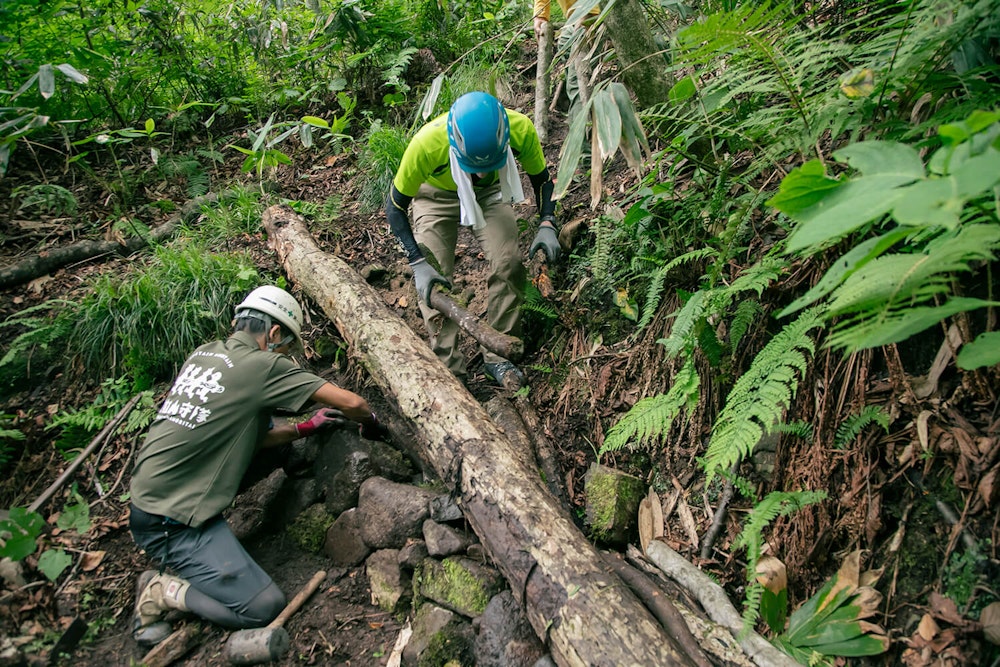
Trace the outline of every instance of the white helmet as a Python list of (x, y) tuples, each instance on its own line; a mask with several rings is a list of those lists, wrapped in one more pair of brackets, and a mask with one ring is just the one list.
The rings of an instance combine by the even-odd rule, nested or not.
[(251, 310), (271, 317), (290, 331), (301, 345), (301, 329), (303, 317), (302, 309), (296, 300), (287, 291), (275, 286), (262, 286), (253, 290), (236, 308), (236, 318), (244, 316), (244, 311)]

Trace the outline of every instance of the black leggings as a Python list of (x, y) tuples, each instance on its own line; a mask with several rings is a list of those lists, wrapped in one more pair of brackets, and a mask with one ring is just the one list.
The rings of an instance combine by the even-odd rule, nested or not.
[(195, 529), (162, 516), (148, 513), (131, 504), (130, 529), (135, 542), (151, 557), (191, 584), (186, 596), (186, 605), (191, 612), (218, 625), (232, 629), (260, 627), (274, 619), (285, 606), (285, 596), (267, 574), (248, 554), (237, 539), (222, 516), (218, 515)]

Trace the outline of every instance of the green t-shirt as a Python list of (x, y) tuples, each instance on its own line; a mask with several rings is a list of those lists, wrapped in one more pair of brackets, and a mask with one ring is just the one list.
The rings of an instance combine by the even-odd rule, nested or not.
[[(415, 197), (421, 185), (425, 183), (444, 190), (456, 191), (457, 187), (452, 177), (449, 162), (449, 143), (447, 133), (447, 114), (442, 114), (422, 127), (407, 146), (393, 181), (397, 191), (409, 197)], [(515, 157), (527, 174), (536, 176), (546, 168), (545, 157), (535, 127), (529, 118), (517, 111), (507, 110), (510, 127), (510, 146)], [(491, 178), (478, 182), (480, 186), (494, 185), (498, 181), (494, 173)]]
[(272, 411), (279, 409), (298, 412), (326, 381), (300, 368), (287, 356), (260, 350), (252, 335), (239, 331), (225, 341), (217, 341), (201, 346), (188, 358), (161, 407), (138, 454), (131, 484), (131, 499), (140, 509), (197, 527), (229, 506), (260, 442), (268, 430)]

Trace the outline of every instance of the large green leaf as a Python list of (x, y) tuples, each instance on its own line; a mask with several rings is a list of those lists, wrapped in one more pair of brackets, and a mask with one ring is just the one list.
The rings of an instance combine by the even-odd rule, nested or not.
[(791, 171), (782, 181), (779, 187), (779, 193), (770, 199), (767, 204), (778, 209), (793, 219), (797, 219), (798, 214), (809, 209), (839, 187), (843, 185), (843, 181), (827, 177), (824, 164), (818, 160), (812, 160)]
[(589, 113), (589, 105), (579, 111), (571, 123), (562, 147), (554, 192), (552, 196), (552, 200), (557, 200), (564, 196), (571, 182), (582, 154), (584, 141)]
[(957, 357), (957, 364), (961, 369), (970, 370), (982, 367), (992, 366), (1000, 363), (1000, 332), (993, 331), (981, 334), (973, 341), (963, 346)]
[(883, 175), (894, 175), (912, 180), (923, 178), (925, 174), (924, 166), (916, 149), (904, 144), (884, 141), (863, 141), (845, 147), (832, 154), (839, 161), (846, 162), (853, 168), (866, 176)]
[(602, 163), (616, 152), (622, 136), (622, 119), (617, 105), (611, 93), (606, 88), (597, 91), (593, 94), (591, 107), (593, 116), (593, 124), (596, 129), (600, 151), (599, 161)]
[(913, 177), (903, 174), (880, 174), (858, 178), (846, 183), (812, 206), (802, 211), (796, 217), (800, 223), (788, 240), (788, 252), (794, 252), (836, 241), (871, 221), (878, 219), (892, 209), (901, 195), (899, 187), (913, 181)]

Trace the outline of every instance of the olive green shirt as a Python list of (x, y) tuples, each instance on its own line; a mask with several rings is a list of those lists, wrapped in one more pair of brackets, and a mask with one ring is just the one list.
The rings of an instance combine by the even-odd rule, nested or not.
[(236, 494), (241, 480), (270, 425), (272, 410), (300, 411), (326, 380), (299, 368), (289, 357), (260, 349), (254, 337), (245, 332), (237, 332), (225, 341), (216, 341), (199, 347), (187, 360), (160, 408), (139, 452), (131, 483), (131, 501), (142, 510), (197, 527), (229, 506)]

